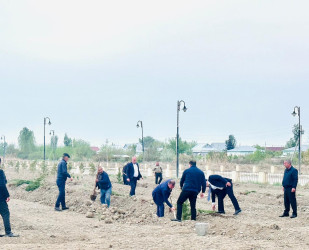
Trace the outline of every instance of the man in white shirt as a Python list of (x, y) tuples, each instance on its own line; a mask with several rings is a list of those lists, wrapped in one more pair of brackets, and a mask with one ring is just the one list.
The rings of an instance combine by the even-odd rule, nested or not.
[(134, 155), (134, 157), (132, 157), (132, 162), (127, 165), (127, 173), (126, 171), (127, 180), (130, 184), (131, 188), (130, 192), (130, 196), (134, 196), (135, 195), (135, 191), (137, 183), (138, 180), (142, 178), (143, 179), (142, 175), (141, 174), (139, 168), (139, 164), (137, 163), (137, 159)]

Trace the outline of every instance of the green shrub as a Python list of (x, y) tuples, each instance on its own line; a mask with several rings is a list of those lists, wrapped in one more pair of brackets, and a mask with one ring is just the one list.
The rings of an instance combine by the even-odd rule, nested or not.
[(122, 173), (121, 168), (118, 168), (117, 181), (120, 185), (121, 184), (123, 183)]
[(92, 161), (89, 165), (90, 169), (90, 174), (93, 175), (96, 173), (96, 168), (94, 163)]
[(17, 161), (15, 166), (15, 170), (18, 174), (19, 173), (20, 165), (19, 161)]
[(52, 169), (51, 170), (51, 174), (54, 175), (57, 173), (57, 163), (54, 163)]
[(80, 166), (79, 167), (80, 172), (82, 175), (85, 171), (85, 167), (83, 163), (81, 162)]
[(36, 171), (36, 169), (37, 161), (35, 160), (36, 161), (32, 161), (30, 164), (30, 170), (32, 173)]
[(190, 207), (189, 203), (187, 200), (184, 204), (183, 202), (182, 211), (182, 220), (189, 220), (191, 217), (191, 212), (189, 207)]
[(42, 175), (48, 175), (48, 167), (45, 161), (44, 160), (41, 164), (41, 171)]

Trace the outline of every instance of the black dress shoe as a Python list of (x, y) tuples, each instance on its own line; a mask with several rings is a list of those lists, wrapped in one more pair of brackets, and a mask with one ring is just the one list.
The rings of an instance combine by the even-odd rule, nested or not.
[(58, 207), (53, 208), (56, 210), (54, 211), (63, 211)]
[(289, 217), (289, 214), (283, 214), (278, 217)]
[(171, 219), (171, 221), (181, 222), (181, 220), (175, 219)]
[(70, 208), (68, 207), (63, 207), (62, 210), (68, 210)]
[(237, 215), (241, 212), (243, 211), (240, 209), (238, 211), (237, 209), (233, 215)]
[(298, 216), (295, 214), (291, 214), (293, 215), (289, 218), (296, 218)]
[(218, 211), (215, 213), (221, 214), (225, 214), (225, 211)]

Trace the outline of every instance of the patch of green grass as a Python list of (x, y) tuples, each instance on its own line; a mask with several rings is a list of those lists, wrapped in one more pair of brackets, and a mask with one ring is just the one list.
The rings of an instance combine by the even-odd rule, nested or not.
[(12, 181), (12, 185), (16, 186), (16, 187), (20, 186), (24, 184), (27, 184), (27, 187), (24, 189), (29, 192), (29, 191), (33, 191), (40, 187), (41, 186), (43, 179), (44, 181), (44, 176), (42, 176), (34, 180), (27, 180), (17, 179)]
[(125, 196), (122, 194), (118, 193), (114, 191), (112, 191), (112, 195), (115, 196)]
[(251, 193), (256, 193), (256, 191), (252, 190), (254, 191), (246, 191), (242, 194), (247, 195)]
[(276, 186), (282, 186), (282, 183), (274, 183), (271, 185)]
[(198, 212), (202, 214), (211, 214), (216, 212), (211, 210), (206, 210), (198, 209)]
[(12, 185), (17, 187), (22, 185), (25, 184), (29, 184), (32, 182), (29, 180), (15, 179), (11, 181), (11, 183)]

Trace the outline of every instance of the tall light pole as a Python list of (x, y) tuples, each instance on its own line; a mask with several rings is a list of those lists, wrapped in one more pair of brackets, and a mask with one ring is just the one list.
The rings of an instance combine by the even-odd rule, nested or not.
[(143, 129), (143, 122), (142, 121), (138, 121), (136, 126), (137, 128), (141, 127), (142, 133), (142, 144), (143, 156), (144, 154), (144, 144)]
[(53, 157), (52, 160), (54, 160), (55, 148), (55, 139), (54, 134), (55, 136), (55, 131), (54, 130), (50, 130), (49, 135), (51, 135), (51, 145), (53, 153)]
[(4, 135), (2, 135), (1, 138), (2, 141), (3, 139), (3, 164), (5, 160), (6, 146), (6, 139)]
[(44, 163), (46, 159), (46, 153), (45, 138), (45, 130), (47, 119), (48, 121), (48, 125), (51, 125), (51, 122), (49, 117), (44, 117)]
[(299, 174), (301, 174), (301, 138), (302, 130), (300, 120), (300, 108), (299, 106), (295, 106), (293, 111), (292, 114), (295, 117), (297, 114), (299, 119), (298, 130), (298, 150), (299, 156), (298, 154), (299, 166)]
[(181, 101), (177, 101), (177, 126), (176, 143), (176, 175), (178, 179), (179, 177), (179, 113), (181, 109), (181, 103), (183, 103), (183, 107), (182, 109), (185, 113), (187, 110), (187, 108), (184, 101), (182, 99)]

